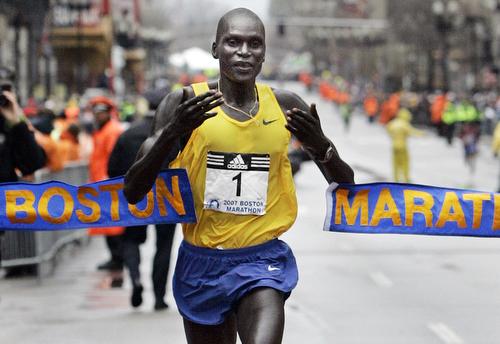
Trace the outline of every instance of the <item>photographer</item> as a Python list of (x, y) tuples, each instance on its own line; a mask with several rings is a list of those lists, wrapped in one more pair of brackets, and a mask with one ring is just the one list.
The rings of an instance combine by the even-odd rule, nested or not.
[[(0, 183), (7, 182), (14, 182), (18, 180), (17, 170), (24, 175), (31, 174), (45, 165), (46, 159), (45, 155), (41, 147), (36, 143), (33, 132), (29, 128), (27, 124), (24, 120), (24, 115), (18, 103), (14, 92), (13, 83), (15, 76), (13, 72), (4, 67), (0, 67), (0, 174)], [(0, 242), (0, 267), (1, 265), (1, 240)], [(3, 234), (3, 232), (0, 228), (0, 241)]]

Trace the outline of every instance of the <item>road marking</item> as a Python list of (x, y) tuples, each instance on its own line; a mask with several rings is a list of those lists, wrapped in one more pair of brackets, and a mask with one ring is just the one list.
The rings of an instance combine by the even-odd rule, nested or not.
[(384, 273), (380, 272), (372, 272), (374, 273), (370, 273), (370, 277), (374, 282), (376, 284), (381, 287), (386, 288), (391, 288), (393, 285), (393, 283)]
[(446, 344), (463, 344), (464, 342), (461, 337), (445, 324), (443, 323), (429, 323), (428, 326), (429, 329)]

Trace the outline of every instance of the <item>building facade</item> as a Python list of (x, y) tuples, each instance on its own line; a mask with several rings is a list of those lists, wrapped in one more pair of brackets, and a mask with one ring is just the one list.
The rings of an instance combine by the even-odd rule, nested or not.
[(43, 70), (43, 66), (39, 58), (43, 56), (43, 38), (46, 19), (49, 12), (49, 0), (27, 0), (23, 1), (7, 0), (0, 0), (0, 33), (0, 65), (16, 70), (16, 85), (21, 100), (25, 100), (33, 94), (37, 84), (43, 82), (44, 75)]
[(380, 86), (389, 91), (402, 88), (414, 90), (452, 89), (458, 91), (470, 91), (497, 87), (500, 58), (500, 1), (495, 0), (312, 0), (307, 2), (296, 0), (273, 0), (271, 4), (271, 15), (276, 27), (272, 40), (278, 48), (278, 61), (291, 51), (311, 51), (316, 72), (326, 69), (352, 80), (357, 78), (380, 81)]

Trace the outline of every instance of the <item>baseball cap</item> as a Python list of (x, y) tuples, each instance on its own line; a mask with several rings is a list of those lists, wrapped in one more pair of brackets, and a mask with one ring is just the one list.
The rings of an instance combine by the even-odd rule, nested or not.
[(99, 103), (92, 106), (92, 110), (94, 113), (103, 112), (109, 112), (111, 109), (110, 105)]
[(99, 96), (92, 98), (89, 102), (94, 113), (101, 112), (114, 112), (116, 108), (115, 104), (110, 98), (103, 96)]

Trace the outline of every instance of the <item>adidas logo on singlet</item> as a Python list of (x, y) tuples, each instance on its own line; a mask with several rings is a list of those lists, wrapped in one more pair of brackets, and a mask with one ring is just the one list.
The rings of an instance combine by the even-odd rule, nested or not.
[(227, 168), (234, 169), (246, 170), (248, 169), (248, 165), (246, 164), (245, 163), (241, 155), (242, 154), (238, 154), (233, 160), (231, 160), (227, 166)]

